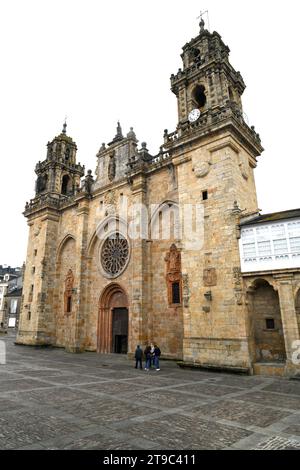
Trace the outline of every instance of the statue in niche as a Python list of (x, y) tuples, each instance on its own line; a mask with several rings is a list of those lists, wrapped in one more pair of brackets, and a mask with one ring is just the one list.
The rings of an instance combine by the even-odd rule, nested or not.
[(45, 175), (39, 175), (36, 182), (36, 193), (38, 194), (46, 190), (47, 184), (47, 176)]
[(115, 177), (116, 171), (116, 167), (115, 156), (114, 152), (112, 153), (111, 153), (109, 157), (108, 174), (109, 181), (112, 181)]
[(180, 272), (181, 270), (181, 255), (177, 248), (175, 244), (171, 244), (170, 250), (167, 254), (165, 258), (165, 260), (167, 263), (167, 272)]
[(71, 269), (70, 268), (65, 279), (65, 290), (67, 291), (71, 291), (73, 289), (74, 277), (73, 273)]

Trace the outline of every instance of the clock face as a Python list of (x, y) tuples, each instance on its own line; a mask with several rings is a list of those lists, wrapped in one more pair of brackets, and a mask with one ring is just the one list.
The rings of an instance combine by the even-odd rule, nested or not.
[(194, 109), (189, 113), (188, 118), (190, 122), (194, 122), (199, 118), (201, 113), (200, 114), (200, 110), (195, 108), (196, 109)]

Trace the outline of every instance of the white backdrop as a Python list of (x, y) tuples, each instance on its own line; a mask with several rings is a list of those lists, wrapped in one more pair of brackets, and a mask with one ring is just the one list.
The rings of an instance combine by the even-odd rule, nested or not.
[(241, 72), (247, 86), (244, 96), (244, 110), (260, 135), (266, 150), (260, 160), (256, 172), (259, 206), (265, 212), (299, 207), (299, 177), (300, 169), (298, 144), (300, 99), (299, 94), (299, 2), (295, 0), (280, 1), (232, 0), (181, 1), (177, 0), (118, 0), (110, 1), (88, 0), (0, 0), (0, 17), (1, 72), (0, 77), (0, 120), (1, 194), (0, 264), (20, 265), (26, 257), (27, 226), (21, 213), (27, 200), (34, 196), (34, 167), (37, 161), (45, 158), (47, 141), (60, 133), (65, 115), (68, 115), (68, 132), (78, 144), (78, 160), (94, 171), (96, 164), (95, 155), (102, 142), (109, 142), (115, 134), (116, 121), (120, 119), (124, 134), (133, 126), (140, 141), (146, 141), (151, 152), (156, 153), (161, 142), (164, 128), (175, 129), (177, 118), (176, 98), (170, 91), (169, 77), (181, 67), (180, 53), (183, 45), (198, 34), (199, 11), (209, 9), (211, 30), (217, 30), (231, 49), (231, 61), (234, 67)]

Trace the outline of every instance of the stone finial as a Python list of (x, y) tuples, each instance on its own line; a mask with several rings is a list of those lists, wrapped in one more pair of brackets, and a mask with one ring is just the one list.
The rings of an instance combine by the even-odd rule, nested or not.
[(67, 126), (66, 119), (63, 125), (62, 134), (66, 135), (66, 130)]
[(106, 144), (104, 143), (103, 142), (97, 154), (97, 156), (100, 156), (98, 155), (106, 150)]
[(118, 120), (117, 127), (117, 132), (113, 140), (113, 142), (119, 141), (123, 139), (124, 138), (122, 133), (122, 129), (119, 121)]
[(128, 132), (127, 137), (128, 138), (136, 140), (136, 135), (133, 129), (133, 127), (130, 127), (130, 131)]
[(242, 211), (239, 206), (237, 201), (235, 200), (233, 204), (233, 208), (232, 211), (231, 211), (233, 215), (237, 215), (241, 213)]
[(205, 22), (204, 21), (202, 16), (199, 24), (200, 28), (200, 33), (203, 33), (204, 31), (205, 26)]
[(92, 170), (88, 170), (87, 173), (87, 174), (83, 182), (84, 191), (90, 196), (92, 192), (92, 188), (94, 183), (94, 180), (92, 174)]
[(116, 137), (121, 138), (123, 138), (122, 129), (119, 121), (118, 120), (117, 127), (117, 132)]

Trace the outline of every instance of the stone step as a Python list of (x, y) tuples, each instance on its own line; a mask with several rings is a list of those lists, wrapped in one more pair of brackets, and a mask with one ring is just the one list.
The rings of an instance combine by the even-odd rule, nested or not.
[(274, 376), (284, 376), (285, 368), (285, 363), (254, 363), (253, 366), (253, 371), (255, 375)]

